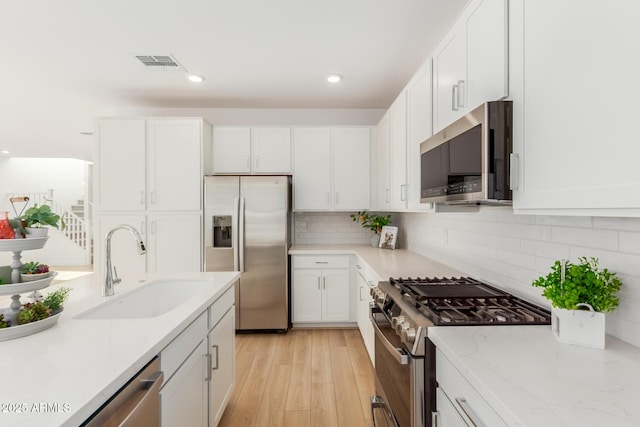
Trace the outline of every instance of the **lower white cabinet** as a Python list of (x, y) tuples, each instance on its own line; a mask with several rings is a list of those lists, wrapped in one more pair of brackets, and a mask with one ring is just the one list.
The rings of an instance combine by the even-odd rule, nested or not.
[(298, 255), (293, 256), (292, 309), (292, 323), (335, 322), (350, 322), (350, 298), (351, 288), (350, 283), (349, 256), (307, 256)]
[(165, 382), (160, 391), (161, 407), (161, 424), (165, 427), (181, 426), (200, 427), (214, 427), (218, 424), (230, 397), (234, 385), (235, 375), (234, 349), (235, 345), (235, 286), (232, 286), (193, 322), (174, 339), (160, 354), (160, 364), (165, 377)]
[(507, 424), (446, 357), (438, 348), (436, 354), (436, 378), (438, 385), (436, 400), (436, 416), (438, 422), (434, 425), (438, 427), (455, 426), (478, 426), (507, 427)]
[(209, 355), (210, 359), (209, 373), (209, 427), (217, 426), (228, 402), (233, 389), (235, 377), (235, 359), (234, 355), (235, 339), (235, 308), (232, 306), (210, 332), (208, 336)]
[(160, 392), (161, 398), (161, 415), (162, 425), (166, 427), (177, 426), (207, 426), (207, 385), (203, 373), (205, 372), (207, 348), (206, 340), (202, 340), (171, 378), (164, 385)]
[(356, 262), (357, 274), (356, 278), (357, 300), (357, 324), (361, 334), (371, 362), (375, 365), (375, 334), (373, 326), (369, 317), (370, 305), (373, 300), (370, 293), (370, 289), (377, 284), (377, 280), (374, 278), (367, 265), (360, 260)]

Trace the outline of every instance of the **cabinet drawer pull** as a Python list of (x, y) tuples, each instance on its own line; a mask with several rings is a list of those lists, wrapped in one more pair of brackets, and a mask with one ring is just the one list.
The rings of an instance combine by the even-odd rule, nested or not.
[(456, 397), (455, 400), (458, 404), (466, 416), (468, 417), (475, 427), (486, 427), (486, 425), (481, 421), (477, 415), (472, 409), (464, 397)]
[(316, 264), (327, 264), (330, 262), (326, 261), (315, 261)]

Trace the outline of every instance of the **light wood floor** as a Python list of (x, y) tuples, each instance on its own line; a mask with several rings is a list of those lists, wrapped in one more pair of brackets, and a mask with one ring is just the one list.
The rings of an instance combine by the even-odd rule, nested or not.
[(374, 371), (358, 329), (321, 330), (317, 329), (294, 329), (285, 334), (236, 334), (236, 381), (234, 390), (219, 426), (280, 426), (303, 427), (309, 426), (326, 427), (348, 427), (371, 426), (370, 397), (374, 392)]

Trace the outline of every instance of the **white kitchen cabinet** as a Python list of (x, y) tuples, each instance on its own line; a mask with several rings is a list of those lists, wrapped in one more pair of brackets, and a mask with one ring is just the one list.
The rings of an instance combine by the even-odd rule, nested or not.
[(294, 128), (294, 210), (340, 210), (349, 211), (364, 210), (370, 208), (370, 146), (371, 130), (367, 127), (359, 128)]
[(217, 425), (228, 402), (235, 380), (235, 313), (234, 306), (235, 290), (233, 285), (171, 342), (160, 354), (161, 368), (165, 374), (165, 383), (160, 390), (161, 398), (161, 414), (163, 426), (209, 426), (213, 427)]
[(235, 311), (232, 305), (211, 331), (208, 336), (209, 353), (211, 360), (209, 386), (209, 427), (214, 427), (218, 425), (232, 392), (235, 380)]
[(407, 205), (407, 118), (406, 91), (403, 91), (396, 99), (378, 125), (378, 208), (386, 210), (405, 210)]
[(147, 273), (155, 273), (197, 272), (202, 270), (201, 262), (202, 258), (201, 225), (202, 217), (199, 212), (186, 212), (188, 213), (165, 214), (150, 215), (148, 221), (148, 228), (147, 233), (148, 239)]
[(146, 207), (146, 121), (142, 119), (101, 119), (96, 122), (94, 156), (95, 189), (94, 193), (95, 211), (144, 211)]
[(357, 275), (356, 277), (357, 299), (357, 323), (367, 351), (371, 361), (375, 366), (375, 332), (369, 316), (370, 304), (374, 301), (370, 293), (371, 288), (377, 285), (378, 279), (370, 268), (360, 258), (356, 262)]
[(484, 102), (503, 98), (508, 95), (507, 60), (508, 41), (507, 0), (474, 0), (466, 8), (435, 50), (433, 57), (433, 103), (434, 107), (433, 116), (434, 131), (439, 130)]
[(106, 118), (97, 120), (95, 146), (95, 188), (96, 212), (105, 212), (146, 211), (144, 210), (167, 211), (201, 210), (202, 175), (210, 172), (206, 157), (210, 127), (201, 119), (176, 119), (172, 118), (152, 119), (137, 118), (133, 119)]
[(407, 166), (408, 180), (407, 201), (409, 210), (432, 210), (432, 203), (420, 204), (420, 181), (421, 177), (420, 144), (432, 135), (432, 62), (430, 58), (417, 72), (407, 86)]
[[(566, 1), (560, 3), (547, 0), (528, 2), (519, 1), (510, 2), (511, 73), (514, 114), (514, 154), (512, 170), (514, 211), (519, 214), (583, 215), (594, 216), (640, 216), (640, 177), (637, 173), (637, 160), (640, 156), (640, 146), (634, 142), (637, 131), (637, 109), (635, 104), (640, 95), (636, 72), (640, 61), (635, 53), (640, 32), (635, 21), (640, 12), (640, 2), (615, 3)], [(571, 23), (571, 31), (567, 31), (567, 23)]]
[(97, 232), (94, 236), (95, 258), (103, 275), (105, 235), (112, 227), (119, 224), (129, 224), (141, 232), (149, 253), (144, 256), (121, 256), (121, 252), (128, 254), (127, 245), (135, 249), (134, 242), (129, 243), (124, 240), (133, 239), (124, 232), (118, 232), (114, 238), (123, 243), (113, 246), (112, 256), (119, 273), (174, 272), (201, 271), (201, 216), (203, 183), (202, 176), (211, 172), (211, 126), (200, 118), (137, 118), (133, 119), (105, 118), (96, 121), (95, 191)]
[(440, 349), (436, 349), (436, 378), (438, 385), (436, 409), (439, 412), (437, 426), (473, 426), (482, 425), (496, 427), (507, 427), (507, 424), (487, 402), (445, 356)]
[(169, 380), (163, 386), (160, 391), (161, 407), (161, 423), (163, 427), (181, 426), (206, 427), (208, 422), (207, 395), (207, 382), (205, 381), (207, 345), (206, 340), (202, 340)]
[(149, 209), (153, 211), (196, 211), (201, 209), (202, 199), (202, 177), (205, 172), (203, 168), (203, 120), (194, 119), (170, 119), (151, 119), (147, 121), (148, 137), (148, 197)]
[(249, 174), (253, 173), (276, 174), (286, 174), (291, 173), (291, 129), (278, 127), (251, 128), (247, 127), (215, 127), (213, 133), (213, 173), (218, 174)]
[(349, 256), (305, 256), (297, 255), (292, 257), (293, 267), (292, 296), (292, 323), (323, 323), (350, 322), (350, 296), (351, 292), (349, 264)]

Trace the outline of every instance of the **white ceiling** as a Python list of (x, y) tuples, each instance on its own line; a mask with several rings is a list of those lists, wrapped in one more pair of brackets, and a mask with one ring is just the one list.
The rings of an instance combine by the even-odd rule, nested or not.
[[(3, 67), (0, 73), (0, 150), (11, 150), (11, 156), (91, 158), (92, 137), (79, 134), (92, 131), (94, 117), (112, 115), (120, 109), (134, 107), (166, 108), (187, 107), (210, 108), (387, 108), (432, 49), (468, 0), (146, 0), (31, 0), (3, 2), (0, 18), (0, 42)], [(186, 70), (206, 76), (205, 82), (199, 85), (188, 82), (182, 72), (149, 71), (135, 58), (135, 54), (174, 55)], [(326, 76), (333, 72), (344, 74), (344, 80), (336, 85), (327, 84)]]

